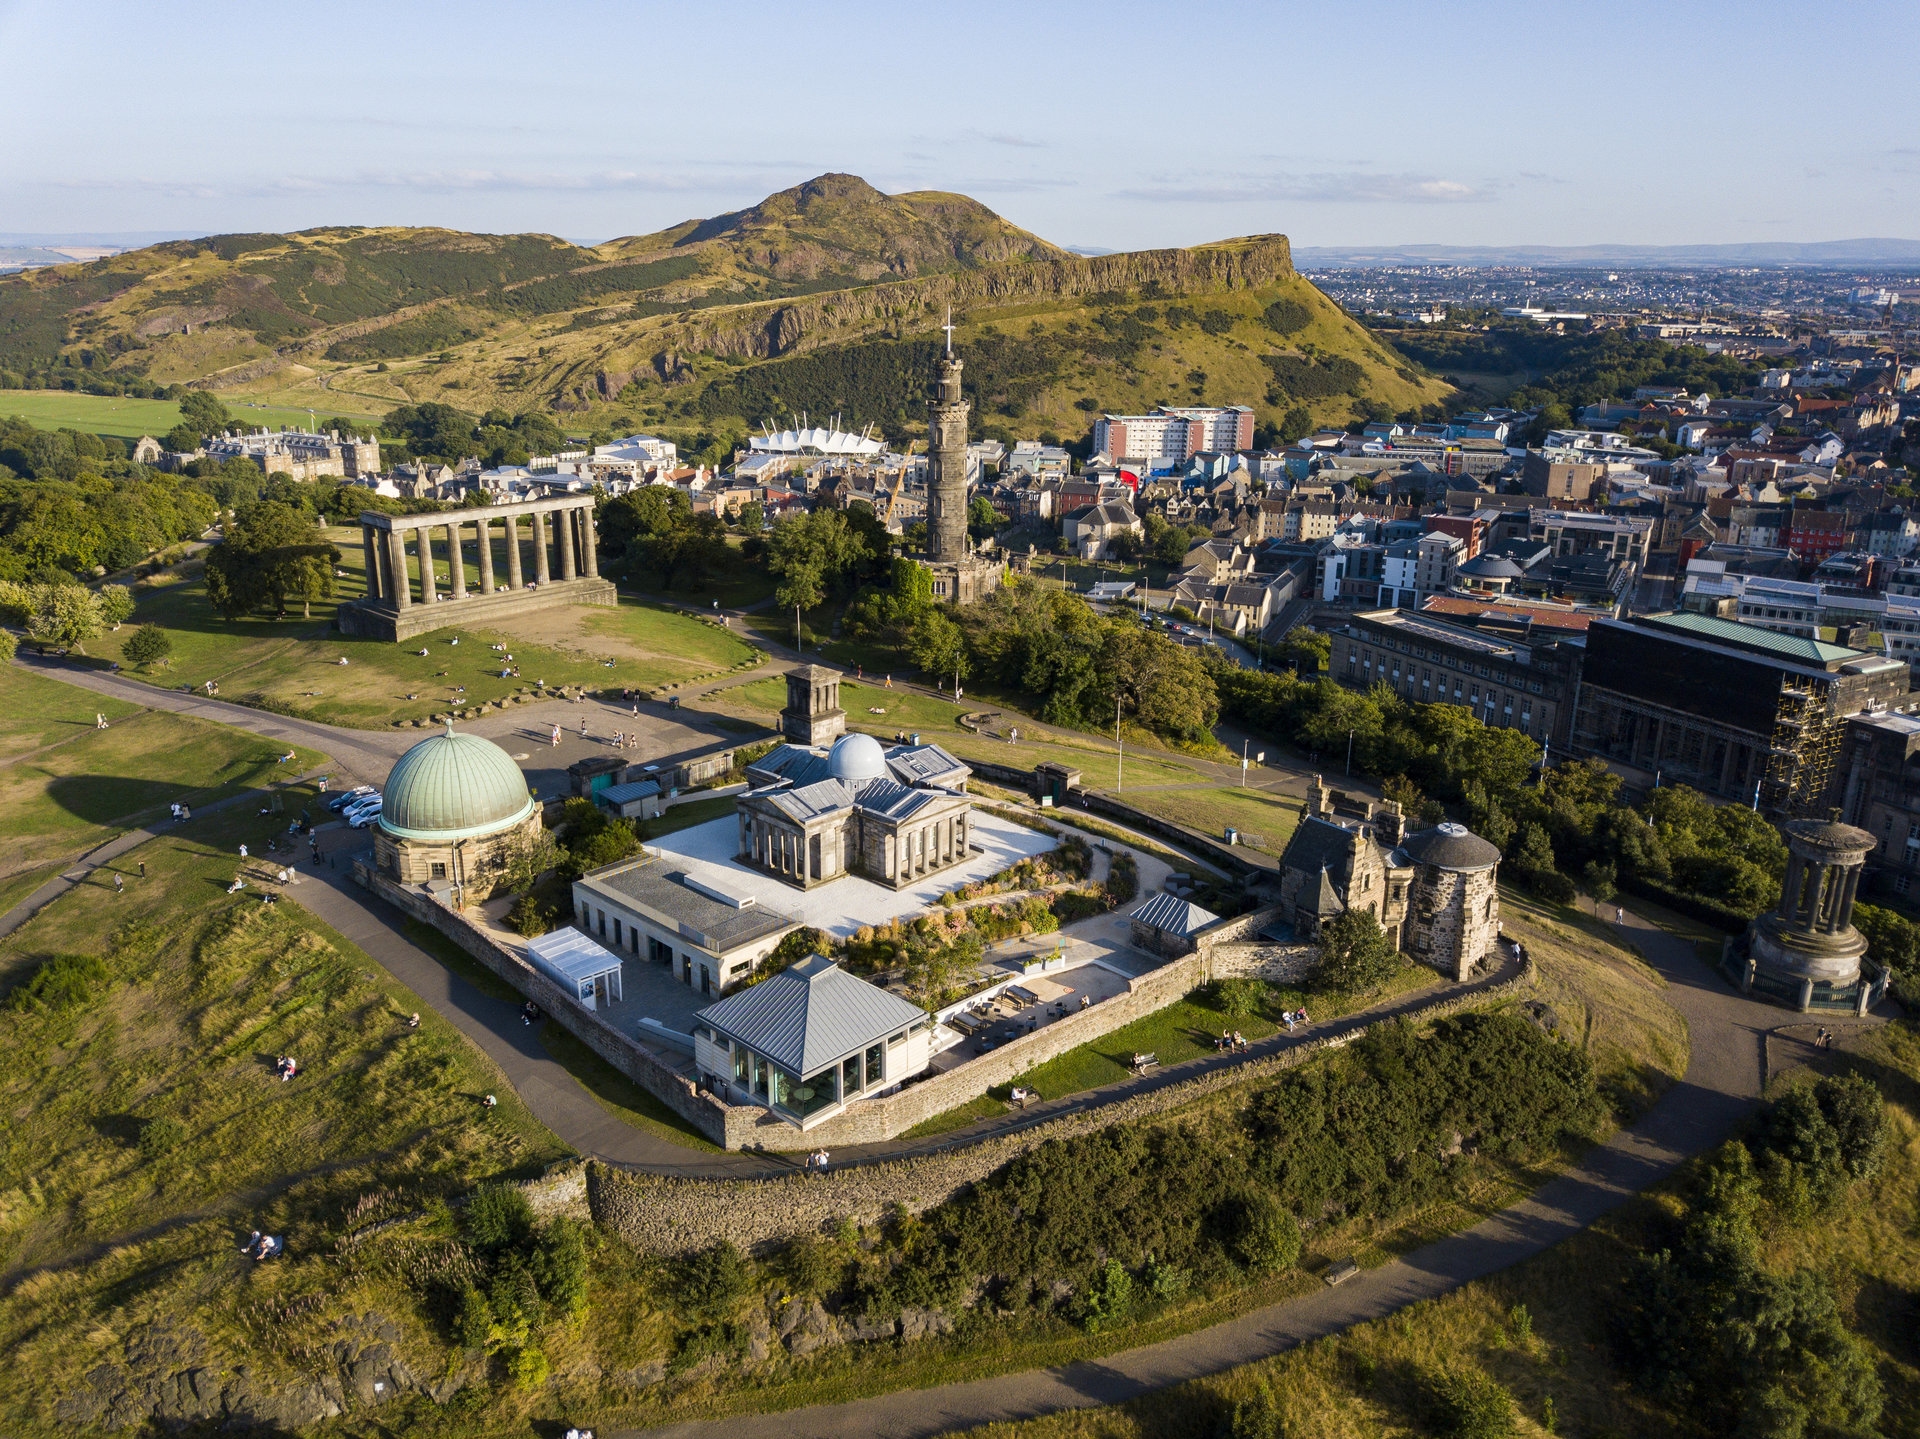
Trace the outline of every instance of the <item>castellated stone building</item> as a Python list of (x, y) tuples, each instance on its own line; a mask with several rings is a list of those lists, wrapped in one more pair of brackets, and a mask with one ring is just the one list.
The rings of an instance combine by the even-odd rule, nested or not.
[(1500, 927), (1497, 888), (1498, 848), (1460, 825), (1448, 823), (1408, 834), (1399, 804), (1329, 793), (1316, 775), (1302, 822), (1289, 842), (1281, 862), (1281, 904), (1299, 939), (1316, 939), (1323, 923), (1355, 907), (1372, 913), (1400, 952), (1457, 980), (1467, 979), (1493, 954)]
[(736, 802), (739, 830), (738, 860), (803, 890), (853, 874), (896, 890), (968, 859), (970, 851), (970, 802), (964, 790), (971, 770), (935, 744), (884, 747), (870, 735), (843, 733), (845, 717), (838, 700), (839, 675), (815, 665), (788, 672), (789, 703), (782, 715), (783, 733), (799, 741), (782, 744), (748, 767), (749, 791)]

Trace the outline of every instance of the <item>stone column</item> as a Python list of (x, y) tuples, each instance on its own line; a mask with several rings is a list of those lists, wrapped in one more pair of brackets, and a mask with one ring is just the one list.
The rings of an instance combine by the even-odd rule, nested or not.
[(513, 591), (524, 588), (518, 516), (509, 514), (505, 519), (506, 547), (508, 570), (508, 588)]
[(399, 529), (392, 529), (387, 532), (388, 565), (392, 580), (391, 595), (396, 607), (402, 611), (412, 605), (411, 587), (407, 566), (404, 531)]
[(462, 547), (463, 522), (457, 521), (447, 526), (448, 548), (451, 582), (451, 598), (462, 601), (466, 596), (465, 568)]
[(433, 604), (438, 600), (432, 545), (432, 528), (428, 526), (416, 527), (423, 604)]
[(476, 520), (481, 595), (491, 595), (495, 590), (495, 581), (491, 550), (491, 520), (483, 516)]
[(576, 577), (573, 532), (578, 509), (570, 508), (554, 512), (561, 581), (571, 581)]
[(532, 528), (535, 562), (535, 582), (543, 585), (549, 581), (549, 564), (547, 550), (546, 517), (542, 512), (536, 511), (530, 515)]
[(582, 553), (584, 573), (589, 577), (598, 577), (597, 558), (597, 539), (594, 520), (595, 507), (590, 504), (582, 509)]
[(361, 524), (365, 568), (366, 598), (370, 600), (377, 600), (381, 595), (380, 579), (373, 535), (373, 528), (369, 525)]

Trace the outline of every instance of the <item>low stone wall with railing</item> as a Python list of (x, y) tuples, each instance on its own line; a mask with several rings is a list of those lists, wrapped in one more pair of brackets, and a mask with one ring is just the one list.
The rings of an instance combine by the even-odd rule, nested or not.
[[(974, 1139), (957, 1136), (950, 1147), (885, 1161), (765, 1179), (711, 1180), (637, 1174), (598, 1164), (588, 1166), (587, 1199), (594, 1222), (641, 1250), (671, 1254), (690, 1252), (724, 1240), (752, 1252), (804, 1235), (827, 1231), (843, 1219), (871, 1223), (897, 1203), (915, 1213), (938, 1204), (1040, 1144), (1152, 1118), (1308, 1062), (1365, 1034), (1371, 1024), (1358, 1021), (1327, 1035), (1280, 1051), (1207, 1071), (1193, 1079), (1053, 1118), (1038, 1119), (1031, 1127)], [(1449, 994), (1402, 1016), (1413, 1023), (1427, 1023), (1465, 1009), (1500, 1002), (1535, 982), (1530, 960), (1509, 977)], [(1206, 963), (1199, 953), (1180, 962)]]

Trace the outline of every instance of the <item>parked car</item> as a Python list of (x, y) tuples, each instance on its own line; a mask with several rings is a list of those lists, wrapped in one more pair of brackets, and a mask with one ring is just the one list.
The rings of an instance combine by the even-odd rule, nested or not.
[(349, 821), (350, 827), (354, 829), (364, 828), (380, 818), (382, 811), (382, 806), (377, 803), (369, 807), (354, 811)]
[(383, 807), (383, 800), (377, 793), (364, 797), (355, 804), (348, 806), (342, 813), (342, 817), (351, 823), (359, 816), (370, 811), (378, 813)]
[(361, 785), (329, 800), (327, 806), (330, 812), (338, 813), (359, 802), (375, 792), (371, 785)]

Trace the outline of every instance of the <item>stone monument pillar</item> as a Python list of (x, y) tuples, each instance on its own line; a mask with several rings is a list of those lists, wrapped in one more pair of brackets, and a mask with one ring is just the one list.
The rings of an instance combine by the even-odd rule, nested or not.
[(950, 326), (948, 351), (938, 362), (935, 391), (929, 407), (929, 462), (927, 500), (928, 559), (934, 563), (958, 563), (968, 558), (966, 453), (969, 406), (962, 393), (962, 362), (952, 355)]
[(1853, 1005), (1862, 982), (1862, 963), (1868, 944), (1850, 922), (1864, 860), (1878, 842), (1870, 832), (1833, 821), (1797, 820), (1783, 826), (1790, 854), (1778, 908), (1753, 920), (1743, 941), (1747, 954), (1742, 988), (1805, 1011), (1817, 998), (1824, 1003)]
[(421, 577), (422, 602), (430, 605), (436, 603), (438, 598), (436, 587), (435, 565), (432, 547), (432, 527), (423, 525), (415, 528), (417, 538), (419, 565)]
[(597, 537), (595, 531), (595, 507), (590, 504), (581, 510), (582, 550), (583, 567), (585, 576), (598, 578), (597, 557)]
[(466, 596), (465, 568), (462, 547), (462, 532), (464, 525), (457, 521), (447, 526), (447, 542), (451, 582), (451, 599), (464, 600)]
[(367, 599), (374, 600), (381, 598), (383, 593), (380, 581), (380, 576), (374, 536), (375, 532), (373, 526), (361, 524), (365, 570), (366, 593)]
[(403, 610), (410, 608), (412, 601), (405, 546), (405, 531), (391, 528), (386, 535), (392, 586), (391, 594), (396, 608)]
[(555, 524), (560, 572), (561, 581), (572, 581), (575, 577), (573, 533), (577, 510), (569, 508), (553, 512)]
[(518, 516), (510, 514), (505, 519), (507, 561), (508, 565), (508, 588), (514, 591), (524, 588)]
[(535, 581), (539, 584), (546, 584), (549, 580), (549, 567), (546, 532), (547, 526), (547, 517), (537, 511), (530, 514), (535, 560)]
[(478, 538), (478, 556), (480, 583), (480, 591), (483, 596), (492, 594), (495, 589), (495, 581), (491, 543), (491, 521), (483, 516), (477, 519), (476, 526)]

